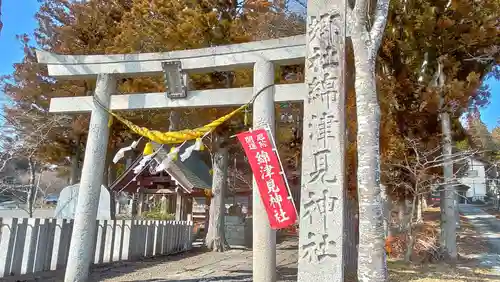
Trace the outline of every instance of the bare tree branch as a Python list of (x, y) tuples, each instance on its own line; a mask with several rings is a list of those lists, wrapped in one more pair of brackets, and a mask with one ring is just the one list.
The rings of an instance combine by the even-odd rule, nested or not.
[(467, 164), (461, 163), (479, 152), (475, 151), (460, 151), (455, 153), (448, 157), (441, 154), (442, 145), (427, 149), (420, 148), (423, 146), (419, 139), (414, 139), (406, 138), (405, 145), (407, 149), (404, 154), (404, 158), (398, 162), (386, 163), (382, 164), (387, 168), (382, 171), (386, 180), (386, 185), (394, 189), (402, 189), (405, 191), (409, 191), (411, 195), (418, 196), (427, 194), (432, 192), (433, 188), (445, 183), (445, 178), (432, 171), (441, 167), (446, 163), (451, 163), (455, 165), (454, 177), (450, 186), (460, 185), (458, 180), (461, 174), (467, 168)]

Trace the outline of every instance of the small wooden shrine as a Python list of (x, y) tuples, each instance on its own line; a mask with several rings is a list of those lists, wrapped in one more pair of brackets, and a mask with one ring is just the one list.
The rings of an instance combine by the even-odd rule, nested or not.
[[(136, 158), (114, 182), (110, 185), (110, 190), (116, 192), (125, 192), (133, 196), (132, 207), (132, 216), (141, 216), (144, 211), (149, 211), (160, 202), (161, 212), (165, 214), (175, 214), (175, 220), (193, 220), (193, 197), (200, 197), (205, 198), (208, 190), (210, 190), (212, 185), (212, 178), (209, 167), (203, 159), (204, 152), (193, 151), (190, 157), (183, 162), (179, 160), (173, 161), (169, 167), (158, 173), (147, 167), (137, 174), (134, 172), (134, 168), (138, 166), (143, 156)], [(166, 157), (171, 147), (164, 146), (161, 148), (157, 146), (158, 152), (156, 156), (161, 159)], [(180, 154), (182, 154), (184, 148), (181, 148)]]

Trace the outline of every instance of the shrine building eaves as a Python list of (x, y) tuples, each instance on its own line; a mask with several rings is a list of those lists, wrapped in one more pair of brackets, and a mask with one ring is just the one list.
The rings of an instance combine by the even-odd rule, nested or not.
[(60, 55), (40, 50), (36, 51), (38, 62), (47, 65), (50, 76), (69, 79), (95, 77), (101, 73), (115, 74), (121, 77), (131, 77), (136, 76), (159, 75), (163, 74), (162, 62), (169, 61), (181, 61), (183, 71), (190, 73), (202, 73), (206, 72), (231, 70), (237, 67), (251, 67), (256, 61), (263, 60), (270, 61), (278, 65), (303, 64), (306, 52), (305, 45), (305, 35), (296, 36), (260, 41), (196, 49), (156, 53), (121, 54), (109, 55)]

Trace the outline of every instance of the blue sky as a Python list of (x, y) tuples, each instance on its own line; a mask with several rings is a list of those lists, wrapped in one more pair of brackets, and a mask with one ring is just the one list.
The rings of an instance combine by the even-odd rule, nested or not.
[(20, 0), (2, 0), (2, 21), (4, 25), (0, 35), (0, 75), (10, 74), (13, 70), (13, 64), (23, 59), (23, 52), (21, 44), (15, 38), (16, 35), (25, 33), (32, 34), (36, 26), (34, 16), (38, 9), (39, 5), (37, 0), (22, 0), (24, 5), (20, 6)]
[(491, 91), (491, 96), (490, 103), (485, 109), (481, 110), (481, 118), (487, 125), (490, 130), (495, 127), (500, 120), (500, 81), (493, 78), (489, 78), (485, 83), (490, 86), (489, 87)]
[[(20, 34), (25, 33), (32, 34), (36, 26), (34, 16), (39, 6), (38, 0), (21, 0), (24, 2), (22, 8), (18, 5), (20, 0), (2, 0), (2, 19), (4, 26), (0, 36), (0, 75), (10, 74), (13, 70), (13, 64), (23, 59), (23, 52), (21, 44), (15, 38), (16, 34)], [(492, 93), (490, 104), (486, 108), (481, 111), (481, 118), (488, 126), (490, 130), (496, 125), (500, 115), (500, 80), (489, 79), (486, 83), (489, 85)]]

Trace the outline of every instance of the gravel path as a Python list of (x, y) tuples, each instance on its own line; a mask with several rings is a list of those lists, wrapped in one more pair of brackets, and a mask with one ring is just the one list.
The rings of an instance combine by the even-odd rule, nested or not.
[(481, 260), (481, 265), (487, 267), (491, 267), (495, 274), (500, 275), (500, 220), (489, 214), (479, 207), (468, 205), (460, 205), (460, 211), (469, 221), (474, 227), (488, 243), (490, 249), (489, 253), (482, 254), (477, 258)]
[[(194, 250), (180, 255), (161, 257), (134, 262), (113, 263), (92, 268), (90, 281), (117, 282), (130, 282), (134, 281), (149, 282), (171, 282), (176, 281), (181, 282), (252, 281), (252, 250), (231, 250), (223, 253), (209, 252), (202, 251), (199, 247)], [(279, 245), (277, 251), (277, 265), (278, 281), (296, 281), (297, 267), (297, 250), (298, 238), (289, 238)], [(63, 281), (63, 272), (55, 272), (29, 276), (4, 279), (0, 279), (0, 281), (29, 281), (58, 282)]]

